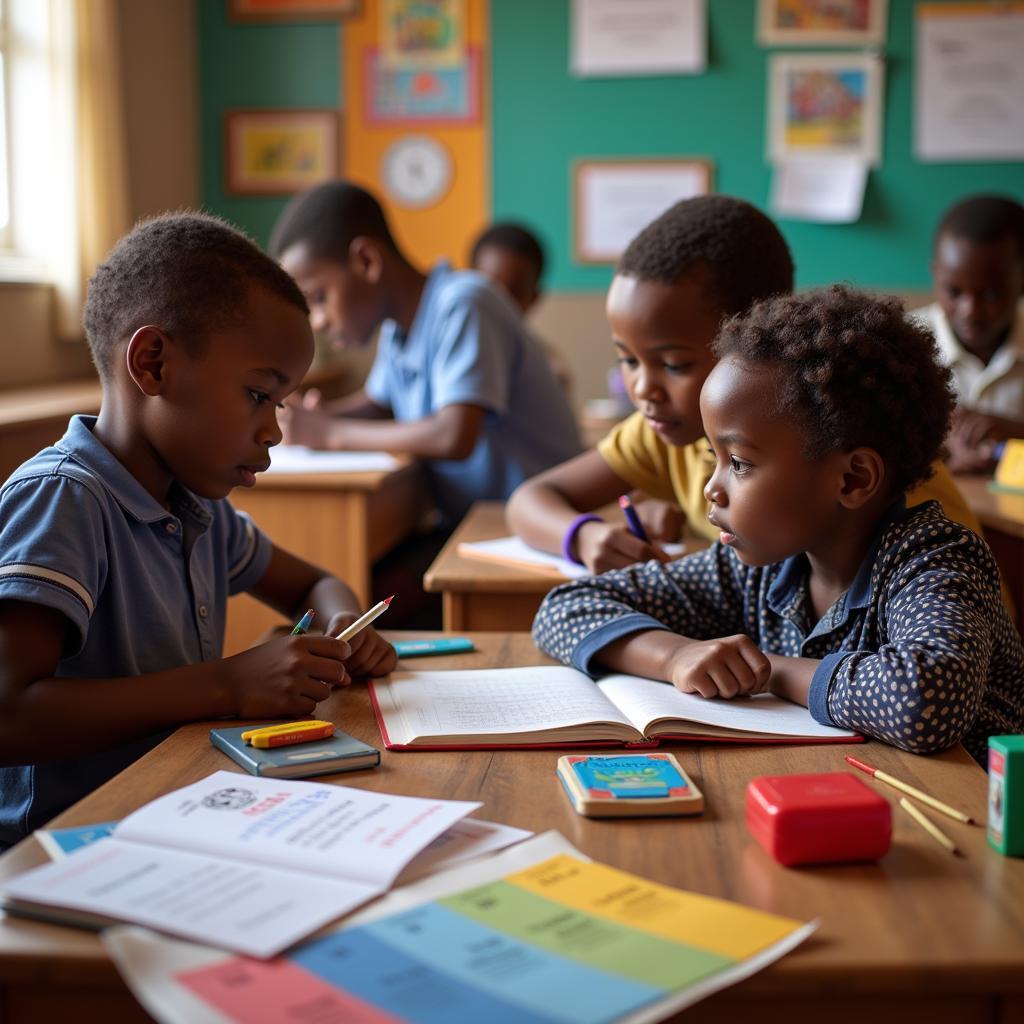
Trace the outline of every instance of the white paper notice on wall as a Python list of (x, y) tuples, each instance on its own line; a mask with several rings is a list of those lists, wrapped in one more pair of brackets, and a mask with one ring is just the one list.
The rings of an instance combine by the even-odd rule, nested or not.
[(634, 76), (701, 73), (706, 69), (707, 55), (706, 0), (572, 0), (570, 68), (573, 74), (579, 76)]
[(772, 185), (771, 210), (776, 216), (825, 223), (852, 223), (859, 219), (862, 210), (868, 172), (868, 163), (859, 157), (794, 157), (776, 163)]
[(915, 156), (924, 161), (1021, 160), (1024, 154), (1024, 3), (1002, 3), (944, 6), (928, 4), (917, 5), (915, 52)]

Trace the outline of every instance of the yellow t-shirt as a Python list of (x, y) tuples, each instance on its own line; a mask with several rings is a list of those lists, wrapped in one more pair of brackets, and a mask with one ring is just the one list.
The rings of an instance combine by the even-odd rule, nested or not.
[[(704, 440), (680, 447), (668, 444), (648, 424), (641, 413), (637, 412), (612, 429), (598, 444), (597, 450), (612, 470), (635, 488), (654, 498), (676, 502), (686, 514), (689, 526), (698, 535), (710, 541), (718, 539), (718, 530), (707, 520), (707, 504), (703, 490), (714, 469), (715, 461)], [(964, 525), (983, 537), (980, 523), (965, 501), (944, 464), (936, 463), (933, 477), (906, 494), (908, 507), (930, 500), (938, 501), (947, 517)]]

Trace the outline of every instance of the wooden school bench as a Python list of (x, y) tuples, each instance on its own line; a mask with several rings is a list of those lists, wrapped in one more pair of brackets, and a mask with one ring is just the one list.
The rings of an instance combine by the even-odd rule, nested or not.
[[(539, 605), (547, 593), (566, 579), (559, 575), (462, 555), (457, 549), (460, 543), (493, 539), (511, 535), (504, 514), (505, 502), (483, 501), (474, 504), (424, 576), (424, 590), (442, 594), (443, 629), (454, 631), (477, 630), (529, 630)], [(692, 536), (686, 540), (686, 551), (698, 550), (707, 542)], [(603, 511), (610, 521), (622, 515), (616, 504)]]
[[(871, 741), (864, 745), (770, 746), (727, 744), (679, 745), (672, 748), (707, 800), (701, 818), (588, 820), (574, 814), (553, 772), (561, 750), (426, 752), (382, 752), (382, 767), (324, 778), (336, 783), (385, 792), (482, 801), (479, 817), (537, 831), (558, 830), (587, 856), (666, 884), (805, 920), (820, 919), (820, 928), (808, 941), (767, 969), (672, 1018), (691, 1024), (754, 1020), (761, 1024), (827, 1021), (831, 1024), (906, 1024), (927, 1019), (931, 1024), (1009, 1024), (1024, 1018), (1024, 859), (1004, 858), (987, 846), (983, 829), (941, 819), (941, 825), (966, 854), (952, 857), (896, 806), (898, 791), (867, 781), (895, 807), (893, 848), (879, 863), (786, 869), (770, 858), (747, 833), (744, 814), (745, 786), (756, 775), (848, 770), (841, 756), (847, 751), (985, 821), (987, 778), (961, 748), (923, 759)], [(70, 1019), (79, 1024), (127, 1024), (148, 1019), (123, 984), (95, 934), (13, 918), (0, 919), (0, 1018), (7, 1024)], [(55, 828), (116, 820), (155, 797), (221, 769), (240, 770), (208, 743), (209, 722), (185, 726), (138, 762), (53, 821)], [(549, 664), (525, 634), (475, 634), (477, 653), (403, 661), (407, 669), (471, 669)], [(382, 748), (365, 685), (338, 690), (317, 712), (361, 739)], [(31, 837), (0, 857), (0, 879), (45, 860), (37, 841)], [(423, 634), (384, 633), (394, 640)]]

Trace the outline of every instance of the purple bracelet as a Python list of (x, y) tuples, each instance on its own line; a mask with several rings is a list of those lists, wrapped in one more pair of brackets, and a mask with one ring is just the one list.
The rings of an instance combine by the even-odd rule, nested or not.
[(580, 558), (574, 553), (573, 548), (576, 536), (579, 530), (584, 524), (594, 521), (603, 521), (602, 517), (593, 513), (585, 513), (576, 517), (569, 526), (563, 538), (562, 547), (562, 552), (565, 559), (578, 565), (584, 564)]

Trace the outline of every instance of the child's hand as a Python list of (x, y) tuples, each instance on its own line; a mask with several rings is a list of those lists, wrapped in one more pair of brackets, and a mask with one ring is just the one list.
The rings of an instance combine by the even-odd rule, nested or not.
[(224, 660), (223, 664), (236, 715), (241, 718), (269, 718), (299, 716), (313, 714), (317, 704), (328, 696), (334, 687), (347, 684), (350, 680), (345, 663), (351, 653), (350, 645), (331, 636), (307, 635), (278, 638)]
[[(347, 641), (352, 653), (344, 660), (350, 678), (371, 677), (379, 677), (388, 674), (397, 667), (397, 655), (393, 646), (381, 637), (372, 626), (368, 626)], [(331, 636), (337, 635), (359, 617), (352, 614), (339, 614), (332, 617), (325, 632)]]
[(650, 560), (668, 561), (669, 557), (660, 547), (639, 540), (624, 526), (595, 521), (584, 524), (576, 536), (576, 549), (579, 557), (588, 570), (595, 574)]
[(634, 503), (634, 507), (649, 537), (654, 541), (675, 542), (679, 540), (686, 521), (686, 515), (680, 507), (673, 502), (657, 499), (646, 498)]
[(771, 673), (771, 665), (766, 655), (744, 634), (690, 643), (674, 652), (668, 667), (668, 680), (684, 693), (694, 693), (706, 698), (730, 698), (761, 693), (767, 691)]
[(283, 443), (293, 445), (303, 445), (313, 448), (325, 447), (329, 426), (332, 422), (332, 417), (316, 406), (307, 407), (301, 400), (294, 396), (287, 400), (278, 415), (278, 421), (283, 437)]

